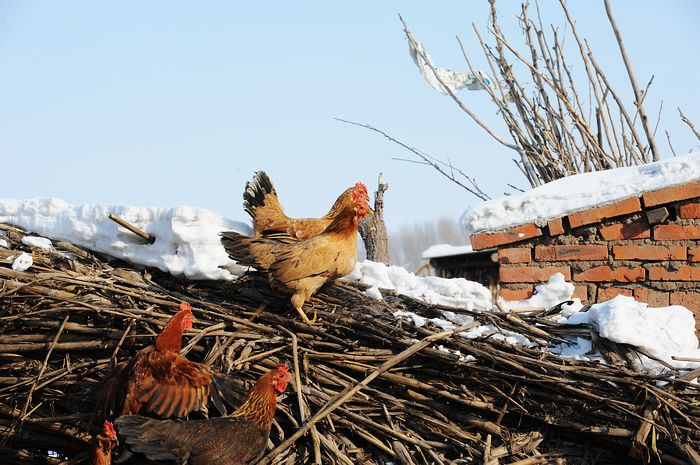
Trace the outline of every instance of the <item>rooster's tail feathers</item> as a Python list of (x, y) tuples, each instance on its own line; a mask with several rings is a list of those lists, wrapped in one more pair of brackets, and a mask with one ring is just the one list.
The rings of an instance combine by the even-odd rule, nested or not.
[(267, 230), (273, 230), (284, 229), (289, 221), (278, 199), (275, 188), (266, 173), (262, 171), (258, 171), (252, 179), (246, 183), (243, 196), (244, 202), (244, 209), (250, 216), (253, 220), (253, 224), (257, 235)]

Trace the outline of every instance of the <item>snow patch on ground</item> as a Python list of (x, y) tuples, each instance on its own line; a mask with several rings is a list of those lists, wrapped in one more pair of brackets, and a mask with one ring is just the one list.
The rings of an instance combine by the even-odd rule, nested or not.
[(52, 244), (51, 240), (43, 237), (35, 236), (24, 236), (22, 239), (22, 243), (31, 247), (35, 247), (40, 248), (46, 250), (52, 250)]
[[(14, 225), (31, 232), (57, 240), (66, 240), (83, 247), (137, 264), (154, 267), (174, 275), (183, 275), (190, 279), (232, 280), (246, 270), (229, 259), (219, 241), (219, 232), (231, 230), (250, 235), (251, 230), (247, 225), (226, 219), (208, 210), (186, 206), (168, 208), (164, 207), (139, 207), (119, 205), (89, 205), (74, 206), (58, 198), (37, 198), (28, 200), (0, 199), (0, 222)], [(143, 240), (107, 218), (110, 213), (114, 213), (144, 231), (157, 237), (154, 244), (145, 244)]]
[[(574, 285), (565, 281), (564, 276), (558, 273), (551, 277), (547, 283), (536, 286), (536, 292), (531, 298), (520, 301), (498, 301), (504, 310), (523, 308), (541, 308), (548, 309), (564, 301), (573, 300), (573, 304), (562, 306), (561, 312), (551, 317), (553, 321), (566, 324), (591, 324), (601, 336), (614, 342), (630, 344), (641, 348), (677, 368), (691, 369), (700, 366), (697, 362), (683, 362), (672, 360), (673, 355), (690, 358), (700, 358), (700, 351), (694, 329), (695, 325), (692, 313), (684, 307), (649, 308), (647, 304), (635, 301), (632, 297), (619, 296), (609, 301), (591, 306), (587, 312), (582, 312), (583, 307), (579, 299), (572, 299)], [(432, 277), (419, 277), (402, 268), (369, 261), (357, 263), (355, 271), (344, 279), (361, 282), (373, 286), (365, 292), (371, 296), (381, 295), (377, 288), (390, 289), (417, 299), (431, 303), (478, 311), (495, 311), (490, 292), (481, 284), (461, 279), (448, 279)], [(412, 312), (398, 310), (393, 314), (397, 318), (407, 320), (419, 327), (431, 324), (445, 331), (476, 321), (470, 316), (460, 313), (456, 311), (442, 310), (439, 317), (427, 318)], [(594, 348), (589, 338), (574, 337), (566, 343), (552, 345), (543, 349), (567, 358), (583, 360), (604, 360)], [(536, 344), (523, 335), (505, 330), (489, 324), (483, 324), (458, 334), (463, 337), (473, 339), (486, 337), (512, 344), (532, 347)], [(642, 355), (640, 362), (646, 371), (658, 373), (664, 369), (662, 365)]]
[[(695, 333), (695, 322), (692, 312), (684, 307), (676, 305), (659, 308), (651, 308), (645, 303), (636, 301), (630, 296), (619, 295), (611, 300), (591, 306), (588, 312), (575, 313), (567, 319), (568, 324), (590, 323), (602, 337), (620, 343), (625, 343), (644, 349), (654, 356), (678, 368), (695, 368), (700, 366), (697, 362), (674, 361), (672, 355), (690, 358), (700, 358), (700, 351)], [(643, 365), (652, 372), (661, 369), (660, 364), (644, 357)]]
[(642, 193), (688, 182), (700, 179), (700, 149), (684, 156), (675, 157), (641, 166), (625, 167), (610, 170), (585, 173), (556, 180), (521, 194), (507, 196), (484, 202), (466, 211), (460, 220), (468, 235), (484, 231), (492, 231), (534, 222), (543, 226), (548, 219), (558, 218), (570, 213), (609, 203)]
[(542, 308), (546, 310), (551, 308), (565, 301), (569, 300), (573, 301), (573, 304), (562, 305), (562, 316), (568, 316), (578, 311), (583, 307), (579, 298), (571, 299), (575, 288), (573, 284), (566, 282), (562, 273), (556, 273), (551, 276), (546, 284), (537, 285), (535, 289), (535, 293), (528, 299), (517, 301), (507, 301), (498, 296), (498, 302), (504, 310), (510, 310), (520, 308)]
[(355, 270), (344, 278), (351, 281), (357, 281), (375, 287), (393, 290), (402, 294), (433, 304), (437, 304), (472, 310), (489, 310), (492, 305), (490, 291), (482, 285), (462, 278), (450, 279), (418, 276), (401, 267), (395, 266), (388, 266), (381, 263), (366, 260), (356, 264)]
[(14, 258), (12, 265), (12, 269), (18, 271), (25, 271), (33, 265), (33, 259), (31, 255), (23, 251), (18, 257)]

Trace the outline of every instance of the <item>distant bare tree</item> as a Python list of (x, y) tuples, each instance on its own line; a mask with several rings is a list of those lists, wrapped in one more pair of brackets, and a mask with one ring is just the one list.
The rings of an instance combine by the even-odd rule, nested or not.
[(465, 245), (467, 240), (457, 222), (453, 219), (445, 217), (436, 222), (426, 221), (403, 227), (398, 232), (390, 233), (390, 251), (392, 263), (403, 267), (411, 271), (416, 271), (425, 263), (421, 258), (422, 252), (433, 245), (445, 243), (453, 245)]

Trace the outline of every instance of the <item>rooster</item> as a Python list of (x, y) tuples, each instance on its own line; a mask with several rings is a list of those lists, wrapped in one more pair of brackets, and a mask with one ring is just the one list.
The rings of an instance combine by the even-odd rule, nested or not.
[(319, 235), (303, 241), (289, 241), (279, 240), (268, 237), (250, 237), (234, 232), (223, 232), (221, 241), (230, 258), (245, 266), (251, 266), (261, 271), (267, 272), (272, 288), (292, 295), (291, 300), (292, 305), (307, 324), (313, 324), (316, 319), (315, 309), (313, 320), (309, 320), (301, 308), (325, 282), (347, 275), (354, 270), (356, 259), (358, 221), (370, 212), (367, 197), (356, 189), (349, 198), (344, 200), (333, 220)]
[(96, 447), (93, 461), (93, 465), (110, 465), (111, 463), (112, 450), (119, 444), (118, 441), (117, 436), (112, 423), (106, 420), (103, 424), (102, 434), (98, 434), (96, 438), (97, 440), (97, 447)]
[(203, 410), (206, 406), (210, 396), (219, 410), (225, 413), (226, 411), (220, 401), (218, 388), (211, 390), (212, 384), (222, 381), (222, 375), (215, 375), (204, 365), (191, 361), (180, 355), (182, 335), (184, 330), (192, 327), (193, 321), (192, 308), (188, 303), (182, 302), (178, 313), (171, 318), (156, 340), (154, 344), (143, 349), (129, 361), (118, 363), (113, 372), (103, 383), (99, 390), (100, 400), (108, 417), (113, 412), (117, 416), (141, 414), (150, 414), (165, 418), (181, 417), (193, 411)]
[(357, 183), (352, 187), (345, 190), (337, 199), (327, 214), (320, 218), (312, 218), (292, 219), (286, 215), (280, 203), (275, 189), (271, 181), (265, 172), (258, 170), (251, 181), (247, 182), (243, 196), (244, 200), (244, 209), (251, 216), (255, 235), (259, 237), (268, 235), (272, 233), (285, 233), (295, 240), (306, 240), (322, 233), (340, 212), (343, 206), (354, 196), (360, 195), (369, 200), (367, 188), (363, 183)]
[(287, 365), (281, 364), (261, 378), (249, 393), (245, 401), (232, 415), (204, 420), (157, 420), (139, 416), (124, 416), (115, 421), (121, 439), (127, 445), (129, 453), (142, 453), (149, 461), (162, 461), (194, 465), (247, 465), (257, 462), (265, 450), (276, 408), (277, 394), (285, 392), (290, 376)]

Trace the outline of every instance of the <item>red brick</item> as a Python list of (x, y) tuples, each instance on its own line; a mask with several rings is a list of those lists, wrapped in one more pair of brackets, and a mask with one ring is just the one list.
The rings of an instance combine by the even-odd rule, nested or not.
[(694, 267), (687, 265), (683, 265), (676, 270), (668, 269), (665, 267), (652, 267), (649, 271), (649, 279), (656, 281), (700, 281), (700, 267)]
[(533, 290), (531, 285), (529, 288), (512, 289), (504, 288), (499, 289), (499, 296), (504, 299), (508, 301), (523, 300), (528, 298), (533, 295)]
[(700, 260), (700, 246), (697, 246), (690, 248), (689, 246), (688, 251), (688, 260), (691, 262), (699, 262)]
[(532, 260), (530, 248), (507, 248), (505, 249), (498, 249), (498, 255), (499, 263), (507, 264), (522, 263), (527, 263)]
[(576, 285), (574, 291), (572, 295), (572, 298), (579, 298), (583, 303), (587, 303), (588, 301), (588, 286), (584, 285)]
[(688, 225), (666, 224), (655, 226), (653, 232), (654, 240), (677, 240), (700, 239), (700, 225)]
[(700, 197), (700, 181), (693, 182), (656, 191), (648, 192), (644, 193), (642, 197), (645, 206), (648, 207), (667, 203), (675, 201)]
[(602, 221), (606, 219), (640, 211), (642, 208), (638, 197), (631, 197), (626, 199), (615, 202), (611, 204), (579, 212), (572, 213), (568, 215), (570, 226), (574, 228), (585, 225)]
[(679, 216), (682, 218), (687, 219), (696, 218), (700, 218), (700, 203), (695, 203), (685, 204), (680, 207)]
[(558, 272), (562, 273), (567, 281), (571, 280), (571, 275), (570, 268), (566, 266), (536, 267), (524, 266), (501, 266), (499, 272), (499, 281), (505, 283), (524, 283), (545, 282), (554, 274)]
[(575, 273), (573, 279), (575, 281), (609, 282), (628, 282), (645, 281), (645, 270), (640, 267), (631, 268), (625, 267), (612, 268), (608, 266), (597, 266), (582, 272)]
[(679, 290), (670, 292), (670, 305), (681, 305), (689, 309), (694, 311), (696, 318), (697, 323), (700, 310), (700, 291), (684, 291)]
[(616, 245), (612, 247), (615, 260), (646, 260), (650, 261), (659, 260), (686, 260), (686, 247), (679, 245), (664, 246), (656, 245)]
[(548, 230), (551, 237), (557, 236), (563, 234), (565, 231), (563, 225), (562, 218), (559, 218), (548, 221)]
[(638, 301), (647, 303), (651, 307), (665, 307), (669, 305), (669, 293), (665, 291), (659, 291), (652, 289), (644, 287), (639, 287), (634, 289), (634, 298)]
[(687, 308), (693, 312), (696, 324), (696, 335), (700, 337), (700, 292), (694, 291), (675, 291), (670, 293), (670, 305), (681, 305)]
[(607, 226), (601, 226), (599, 229), (601, 236), (606, 240), (616, 240), (633, 239), (650, 238), (650, 229), (647, 224), (640, 222), (632, 222), (634, 223), (624, 224), (620, 223)]
[(472, 248), (477, 251), (497, 246), (521, 241), (542, 235), (541, 229), (534, 224), (528, 224), (493, 233), (483, 233), (475, 234), (470, 237)]
[(606, 245), (556, 245), (552, 246), (537, 246), (535, 249), (535, 259), (539, 261), (596, 260), (603, 260), (608, 258), (608, 250)]
[(604, 288), (598, 288), (596, 302), (604, 302), (612, 299), (618, 295), (632, 296), (633, 292), (632, 289), (623, 288), (617, 287), (608, 287)]

